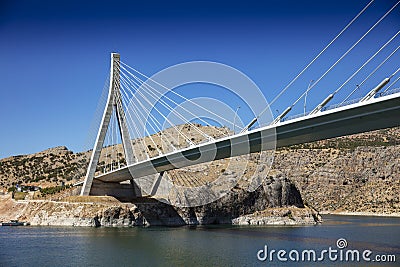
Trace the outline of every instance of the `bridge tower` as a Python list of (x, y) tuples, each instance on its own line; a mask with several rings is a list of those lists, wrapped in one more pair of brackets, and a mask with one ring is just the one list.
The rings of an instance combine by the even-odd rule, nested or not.
[[(115, 185), (110, 184), (107, 186), (93, 184), (93, 180), (99, 160), (104, 141), (110, 121), (111, 115), (115, 112), (120, 135), (121, 138), (127, 165), (133, 164), (135, 160), (133, 149), (128, 129), (124, 110), (122, 105), (122, 101), (120, 89), (120, 54), (116, 53), (111, 53), (111, 63), (108, 95), (106, 104), (92, 153), (86, 175), (81, 192), (81, 195), (88, 195), (93, 194), (93, 189), (97, 188), (98, 189), (102, 187), (109, 187), (102, 190), (106, 192), (113, 188), (119, 190), (121, 186), (126, 188), (126, 185), (114, 184)], [(134, 190), (134, 183), (131, 179), (131, 189)]]

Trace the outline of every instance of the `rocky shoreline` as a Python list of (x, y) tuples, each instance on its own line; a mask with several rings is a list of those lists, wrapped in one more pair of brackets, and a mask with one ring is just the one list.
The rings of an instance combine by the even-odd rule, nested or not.
[(400, 214), (382, 214), (362, 212), (332, 212), (324, 211), (319, 213), (308, 207), (301, 208), (293, 206), (270, 208), (232, 218), (228, 216), (216, 215), (216, 211), (212, 212), (204, 208), (202, 213), (200, 207), (194, 208), (176, 209), (157, 201), (153, 201), (146, 203), (122, 203), (110, 197), (91, 197), (83, 202), (78, 198), (67, 201), (31, 200), (15, 201), (10, 195), (0, 196), (0, 221), (8, 221), (14, 219), (29, 221), (32, 226), (71, 226), (94, 227), (124, 227), (147, 226), (174, 226), (220, 224), (256, 226), (278, 225), (282, 226), (299, 225), (315, 225), (322, 222), (321, 215), (364, 216), (375, 216), (400, 217)]
[[(249, 214), (239, 216), (235, 218), (203, 216), (206, 214), (197, 213), (197, 217), (193, 208), (183, 209), (178, 212), (179, 216), (176, 216), (176, 212), (172, 212), (171, 207), (166, 209), (166, 204), (158, 202), (142, 203), (137, 205), (130, 203), (121, 203), (110, 197), (92, 197), (81, 203), (79, 198), (71, 201), (29, 200), (17, 201), (12, 199), (10, 195), (0, 196), (1, 209), (0, 207), (0, 221), (8, 221), (14, 219), (28, 221), (34, 226), (72, 226), (95, 227), (123, 227), (146, 226), (172, 226), (218, 224), (247, 225), (314, 225), (322, 222), (321, 215), (370, 216), (400, 217), (400, 214), (382, 214), (362, 212), (333, 212), (323, 211), (319, 213), (307, 207), (301, 208), (293, 206), (274, 208), (269, 208)], [(138, 206), (143, 210), (141, 211)]]
[(380, 217), (400, 217), (400, 213), (385, 213), (367, 212), (359, 212), (341, 211), (322, 211), (318, 213), (321, 215), (334, 215), (353, 216), (361, 216)]
[(251, 225), (302, 225), (307, 224), (312, 225), (321, 222), (321, 218), (315, 210), (304, 205), (299, 191), (291, 181), (280, 174), (269, 176), (257, 190), (250, 192), (238, 187), (231, 189), (227, 194), (217, 201), (202, 206), (186, 208), (177, 208), (158, 201), (152, 198), (140, 198), (131, 203), (123, 203), (111, 197), (91, 197), (71, 196), (66, 198), (62, 201), (40, 200), (27, 200), (17, 201), (11, 198), (10, 194), (0, 197), (0, 220), (17, 219), (23, 221), (29, 221), (31, 225), (74, 226), (104, 226), (108, 227), (119, 226), (153, 226), (157, 225), (168, 226), (195, 225), (220, 224)]
[[(192, 209), (180, 210), (179, 217), (170, 209), (165, 209), (162, 203), (153, 203), (141, 204), (147, 206), (143, 213), (135, 204), (129, 203), (119, 203), (118, 201), (102, 202), (76, 202), (54, 201), (45, 200), (41, 201), (30, 200), (26, 201), (18, 201), (14, 200), (9, 196), (4, 196), (0, 198), (3, 209), (7, 207), (10, 211), (4, 212), (0, 215), (0, 221), (7, 221), (14, 219), (29, 221), (32, 226), (62, 226), (111, 227), (154, 226), (172, 226), (193, 225), (216, 224), (251, 225), (311, 225), (319, 223), (318, 215), (312, 210), (308, 208), (286, 207), (288, 208), (270, 208), (265, 211), (247, 215), (232, 219), (221, 217), (200, 218), (200, 216), (196, 216)], [(154, 213), (148, 217), (149, 212)]]

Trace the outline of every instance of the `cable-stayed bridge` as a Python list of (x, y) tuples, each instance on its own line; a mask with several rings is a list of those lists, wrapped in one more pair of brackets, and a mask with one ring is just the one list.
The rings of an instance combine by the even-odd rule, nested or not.
[[(386, 17), (399, 3), (393, 6), (318, 79), (312, 82), (298, 99), (274, 119), (270, 107), (330, 46), (370, 5), (371, 1), (286, 87), (247, 124), (240, 124), (237, 116), (238, 108), (234, 113), (233, 121), (209, 107), (202, 106), (202, 102), (191, 100), (157, 79), (148, 77), (120, 61), (120, 54), (111, 53), (111, 69), (104, 96), (106, 101), (81, 195), (112, 195), (127, 200), (145, 195), (162, 197), (167, 203), (184, 206), (195, 206), (205, 204), (218, 198), (238, 181), (225, 180), (214, 184), (209, 182), (189, 188), (177, 189), (168, 175), (168, 171), (184, 168), (217, 160), (240, 156), (258, 152), (267, 153), (266, 159), (263, 164), (271, 166), (275, 149), (287, 146), (396, 126), (400, 126), (400, 89), (395, 87), (400, 78), (398, 68), (389, 72), (361, 98), (348, 101), (350, 97), (376, 73), (399, 50), (399, 45), (337, 105), (327, 105), (359, 72), (395, 40), (400, 32), (399, 30), (388, 40), (335, 90), (331, 92), (320, 104), (310, 111), (296, 116), (286, 117), (300, 100), (307, 97), (310, 91)], [(247, 190), (254, 190), (262, 183), (262, 177), (256, 175), (248, 183)], [(228, 128), (213, 127), (208, 118), (217, 120)], [(170, 200), (171, 191), (179, 201)]]

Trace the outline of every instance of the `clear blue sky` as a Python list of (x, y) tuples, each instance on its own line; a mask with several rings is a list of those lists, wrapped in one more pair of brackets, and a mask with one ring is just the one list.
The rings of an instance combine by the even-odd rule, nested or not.
[[(2, 0), (0, 4), (0, 93), (1, 130), (0, 135), (0, 158), (21, 154), (33, 153), (55, 146), (64, 145), (77, 152), (82, 150), (109, 67), (109, 52), (116, 51), (120, 53), (123, 61), (150, 76), (170, 65), (193, 60), (207, 60), (221, 62), (237, 68), (254, 80), (270, 101), (369, 1), (328, 0), (322, 1), (166, 1), (40, 1)], [(316, 105), (342, 82), (385, 42), (399, 30), (400, 19), (398, 6), (346, 59), (310, 96), (310, 105)], [(273, 106), (272, 110), (282, 110), (304, 90), (311, 79), (316, 79), (381, 16), (397, 1), (377, 0), (320, 61)], [(336, 102), (350, 91), (400, 43), (397, 38), (345, 91)], [(400, 57), (396, 54), (371, 82), (371, 86), (399, 67)], [(301, 105), (295, 113), (303, 111)]]

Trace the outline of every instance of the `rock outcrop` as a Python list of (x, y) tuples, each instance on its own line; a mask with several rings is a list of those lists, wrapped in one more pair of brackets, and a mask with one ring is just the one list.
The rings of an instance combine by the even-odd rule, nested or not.
[(313, 224), (321, 221), (321, 217), (312, 209), (300, 208), (292, 206), (288, 206), (290, 207), (269, 209), (248, 215), (244, 215), (239, 217), (232, 220), (232, 224), (237, 225), (306, 225)]
[[(221, 224), (227, 224), (236, 223), (235, 219), (245, 215), (250, 215), (256, 212), (265, 211), (272, 211), (276, 209), (292, 207), (304, 211), (304, 214), (310, 215), (308, 219), (304, 219), (301, 223), (314, 224), (319, 222), (320, 218), (314, 210), (304, 206), (299, 190), (296, 187), (290, 180), (282, 176), (282, 173), (268, 178), (258, 189), (253, 192), (247, 192), (246, 190), (236, 187), (229, 191), (225, 196), (218, 200), (203, 206), (187, 208), (176, 208), (157, 201), (142, 203), (134, 203), (144, 216), (148, 224), (153, 225), (174, 225)], [(291, 221), (295, 224), (297, 219)], [(274, 217), (279, 217), (276, 212)]]

